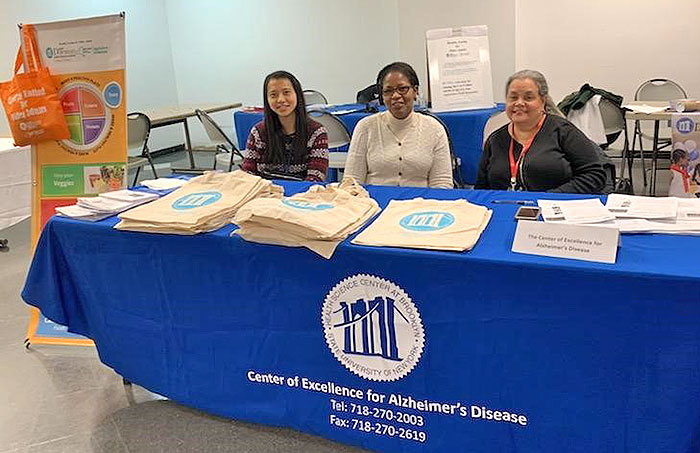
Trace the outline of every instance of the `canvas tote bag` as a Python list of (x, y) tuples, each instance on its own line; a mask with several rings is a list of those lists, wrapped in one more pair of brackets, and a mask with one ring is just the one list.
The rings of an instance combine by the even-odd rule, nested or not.
[(411, 200), (392, 200), (379, 217), (368, 227), (351, 241), (355, 244), (377, 246), (388, 246), (455, 251), (470, 250), (476, 243), (489, 222), (492, 211), (482, 206), (472, 204), (464, 200), (435, 200), (416, 198)]
[(308, 191), (278, 200), (266, 199), (253, 200), (238, 211), (233, 222), (240, 226), (248, 222), (254, 222), (309, 239), (328, 240), (342, 239), (358, 228), (380, 210), (376, 201), (368, 196), (355, 196), (345, 190), (335, 187), (325, 187), (316, 185), (311, 187)]
[(233, 222), (239, 225), (239, 229), (233, 232), (247, 241), (294, 247), (305, 247), (327, 259), (331, 258), (338, 245), (350, 234), (356, 231), (379, 212), (379, 206), (360, 185), (352, 181), (326, 186), (313, 186), (307, 191), (282, 200), (254, 200), (239, 210)]
[(128, 230), (183, 234), (194, 234), (218, 229), (230, 220), (238, 209), (248, 201), (259, 196), (282, 197), (282, 188), (268, 181), (240, 170), (229, 173), (208, 172), (191, 180), (185, 185), (166, 196), (149, 204), (140, 206), (120, 214), (121, 222), (114, 228)]

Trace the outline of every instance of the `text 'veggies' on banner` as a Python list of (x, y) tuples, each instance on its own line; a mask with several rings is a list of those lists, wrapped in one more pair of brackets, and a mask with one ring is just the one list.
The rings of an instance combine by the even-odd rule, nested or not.
[[(39, 24), (33, 24), (41, 63), (50, 70), (70, 133), (67, 139), (42, 142), (32, 147), (32, 244), (37, 243), (40, 232), (57, 207), (74, 204), (77, 198), (125, 188), (127, 177), (126, 172), (127, 150), (125, 70), (125, 18), (123, 14)], [(59, 329), (37, 330), (42, 318), (33, 313), (28, 332), (28, 341), (32, 343), (48, 343), (55, 344), (61, 340), (66, 344), (85, 344), (86, 339), (76, 340), (76, 336)], [(22, 38), (22, 45), (25, 61), (27, 57), (26, 44)]]
[(439, 112), (494, 107), (490, 57), (487, 25), (429, 30), (426, 33), (426, 42), (430, 97), (433, 111)]

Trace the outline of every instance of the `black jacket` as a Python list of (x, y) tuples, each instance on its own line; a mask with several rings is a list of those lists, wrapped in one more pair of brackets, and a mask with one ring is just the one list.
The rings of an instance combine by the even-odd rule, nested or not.
[[(559, 116), (549, 114), (523, 160), (522, 167), (517, 176), (517, 188), (521, 190), (549, 192), (582, 193), (601, 193), (605, 184), (606, 176), (599, 155), (599, 147), (587, 138), (583, 133), (567, 120)], [(486, 141), (481, 159), (475, 188), (505, 190), (510, 189), (510, 168), (508, 154), (511, 138), (506, 125), (493, 132)], [(523, 147), (516, 141), (514, 147), (514, 154), (516, 161)]]
[(617, 106), (620, 107), (623, 101), (623, 97), (602, 89), (593, 87), (588, 84), (584, 84), (577, 92), (572, 93), (564, 98), (557, 106), (564, 114), (568, 116), (569, 111), (581, 109), (591, 98), (597, 94), (601, 95), (601, 97), (610, 101)]

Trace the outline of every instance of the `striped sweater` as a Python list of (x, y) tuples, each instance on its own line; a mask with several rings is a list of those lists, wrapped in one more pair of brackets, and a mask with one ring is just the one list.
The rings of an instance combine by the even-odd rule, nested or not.
[(284, 137), (285, 150), (284, 163), (275, 164), (265, 161), (265, 151), (267, 147), (267, 136), (264, 121), (259, 122), (252, 128), (247, 141), (242, 167), (244, 171), (258, 175), (262, 172), (266, 172), (286, 174), (301, 178), (308, 181), (321, 182), (325, 180), (328, 163), (328, 143), (327, 132), (323, 126), (315, 121), (309, 120), (307, 129), (306, 154), (295, 158), (292, 148), (293, 135)]

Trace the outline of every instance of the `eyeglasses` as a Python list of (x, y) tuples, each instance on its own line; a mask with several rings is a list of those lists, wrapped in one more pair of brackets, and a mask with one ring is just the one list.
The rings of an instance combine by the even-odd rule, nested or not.
[(401, 86), (393, 89), (387, 88), (382, 90), (382, 95), (385, 97), (389, 97), (393, 96), (394, 93), (397, 92), (401, 95), (406, 95), (411, 88), (411, 86)]

